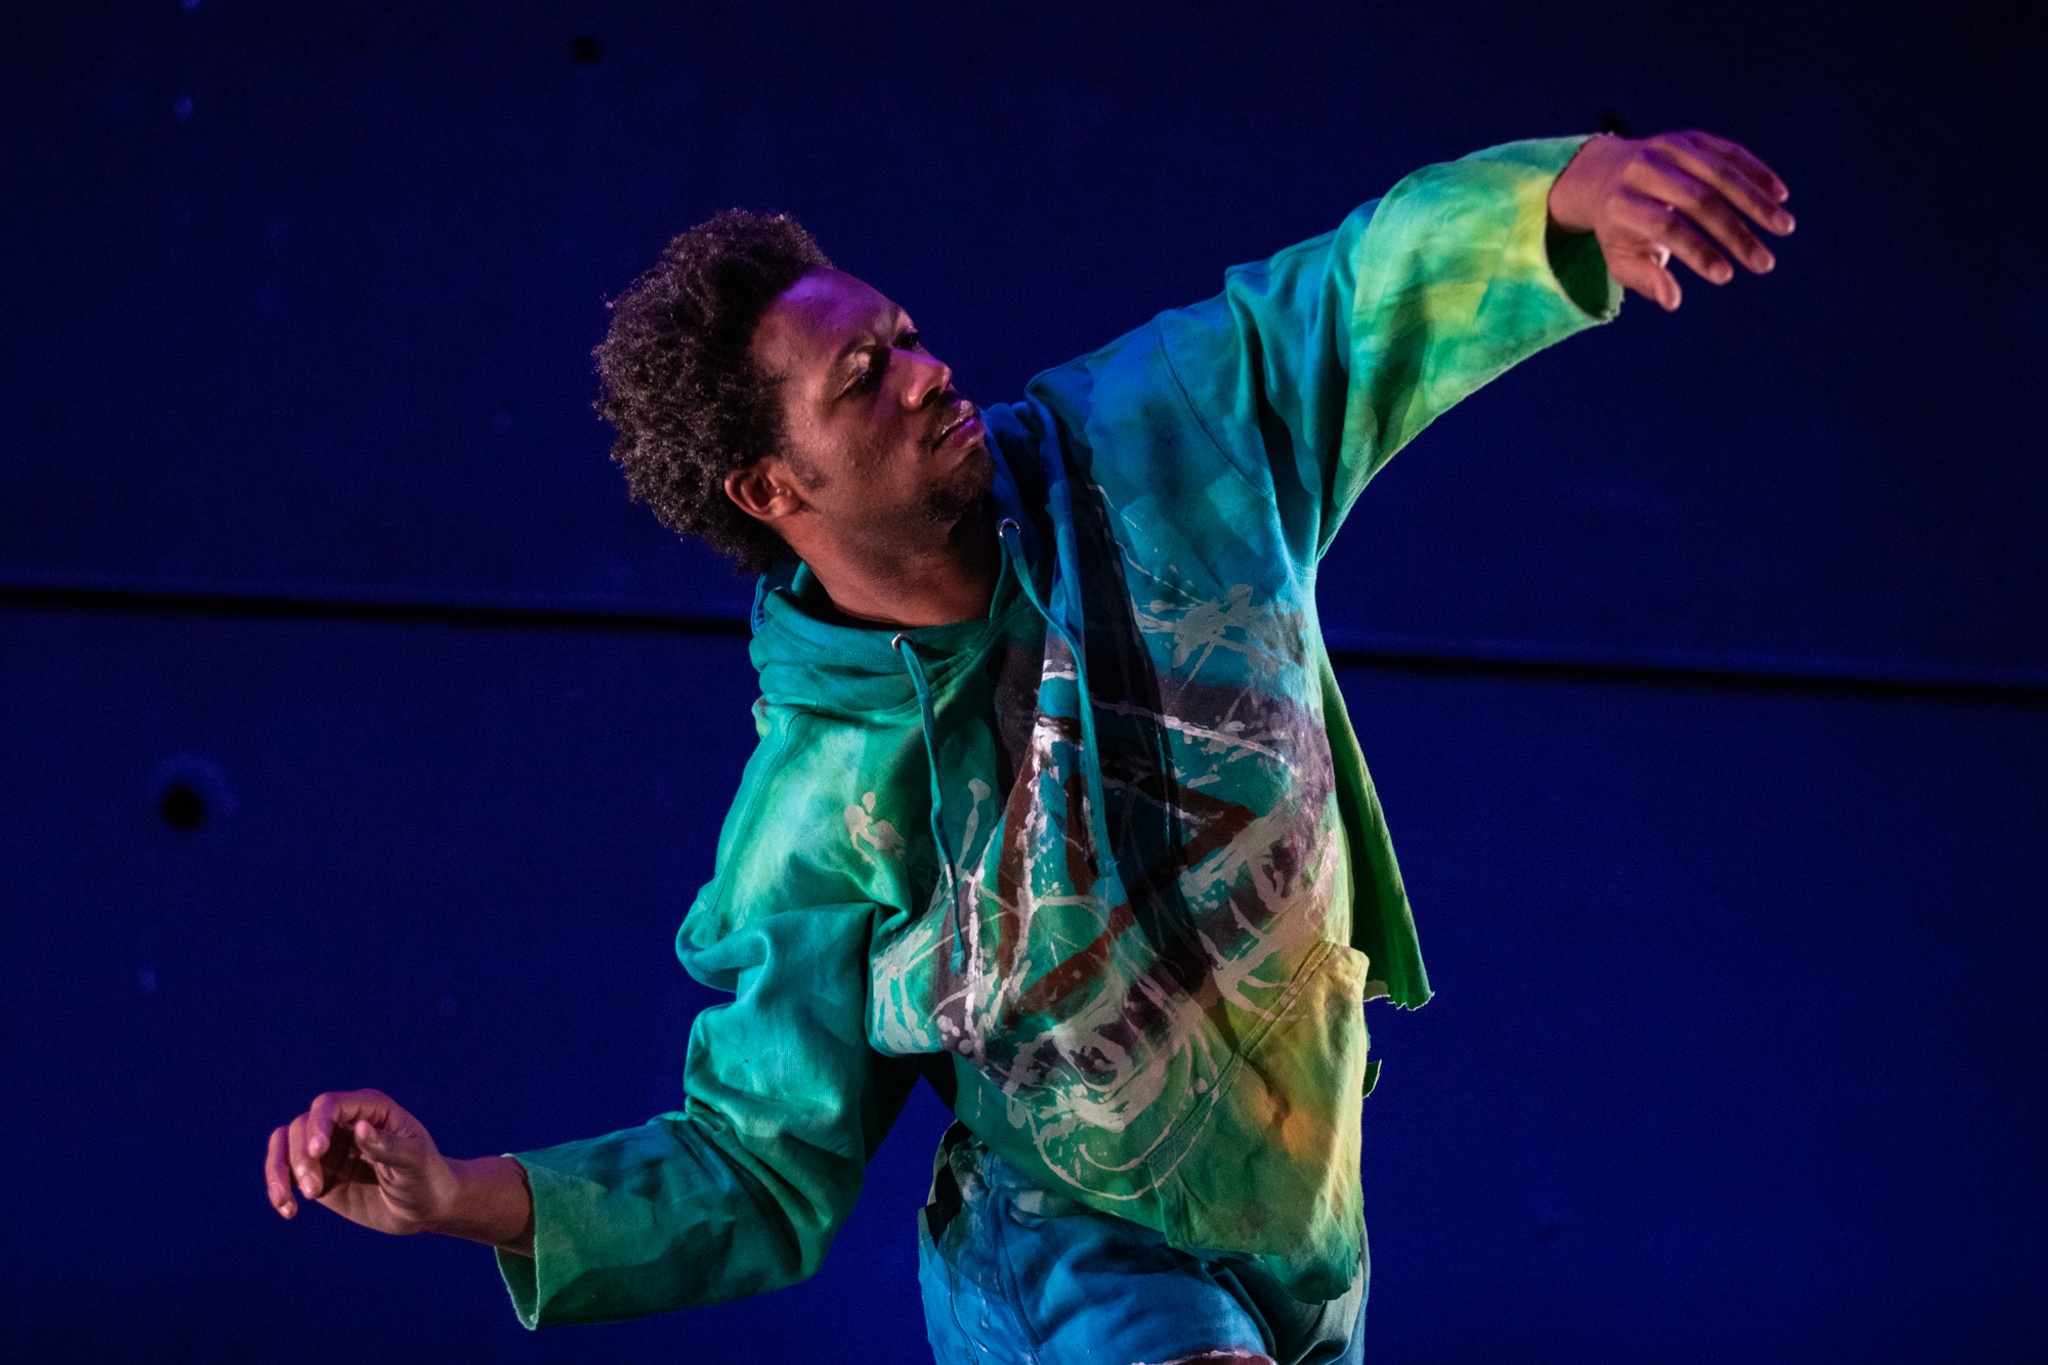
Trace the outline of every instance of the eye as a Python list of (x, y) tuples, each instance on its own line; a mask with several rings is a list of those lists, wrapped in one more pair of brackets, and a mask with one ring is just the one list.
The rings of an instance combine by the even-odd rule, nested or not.
[(844, 391), (846, 395), (868, 392), (878, 387), (888, 364), (891, 348), (912, 351), (922, 350), (922, 335), (916, 328), (906, 327), (895, 338), (893, 347), (878, 347), (865, 354), (865, 362), (850, 378)]
[(870, 391), (879, 384), (887, 363), (887, 351), (868, 356), (866, 363), (858, 368), (848, 383), (845, 391), (848, 395)]

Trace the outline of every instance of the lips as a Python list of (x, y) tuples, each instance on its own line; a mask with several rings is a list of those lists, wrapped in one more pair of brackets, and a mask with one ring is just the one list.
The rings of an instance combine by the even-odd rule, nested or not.
[(978, 427), (978, 411), (972, 403), (963, 400), (948, 415), (930, 439), (930, 448), (935, 450), (967, 429), (971, 424)]

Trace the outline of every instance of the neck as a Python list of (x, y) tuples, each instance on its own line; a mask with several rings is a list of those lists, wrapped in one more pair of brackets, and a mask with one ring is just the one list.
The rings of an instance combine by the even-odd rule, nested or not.
[(872, 542), (812, 547), (803, 557), (836, 611), (853, 622), (882, 627), (911, 628), (952, 623), (986, 615), (999, 574), (1000, 552), (985, 504), (924, 542), (904, 537), (881, 537)]

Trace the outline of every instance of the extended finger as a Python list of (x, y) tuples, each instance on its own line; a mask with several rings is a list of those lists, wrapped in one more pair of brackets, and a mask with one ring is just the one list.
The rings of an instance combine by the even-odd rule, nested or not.
[(1667, 152), (1681, 154), (1699, 164), (1703, 173), (1717, 180), (1727, 178), (1753, 191), (1764, 208), (1781, 202), (1789, 191), (1780, 178), (1744, 147), (1730, 140), (1697, 129), (1651, 138), (1651, 145)]
[(265, 1178), (268, 1197), (274, 1208), (285, 1218), (294, 1217), (298, 1207), (291, 1191), (291, 1176), (288, 1157), (288, 1131), (282, 1126), (272, 1131), (268, 1143), (265, 1162)]
[(1684, 262), (1703, 278), (1718, 284), (1725, 283), (1733, 277), (1733, 269), (1715, 248), (1707, 236), (1683, 214), (1662, 202), (1636, 191), (1623, 191), (1622, 217), (1647, 244), (1658, 246)]
[(1790, 233), (1796, 224), (1792, 215), (1781, 206), (1790, 191), (1781, 178), (1740, 145), (1701, 132), (1654, 139), (1651, 146), (1726, 194), (1742, 212), (1770, 231), (1780, 236)]
[(1777, 173), (1746, 147), (1731, 140), (1710, 134), (1699, 134), (1701, 140), (1726, 157), (1745, 174), (1760, 184), (1768, 197), (1775, 202), (1782, 202), (1789, 197), (1789, 186)]
[[(1760, 274), (1774, 267), (1776, 259), (1751, 232), (1742, 217), (1719, 190), (1687, 172), (1674, 158), (1653, 153), (1652, 157), (1638, 163), (1634, 178), (1641, 182), (1637, 187), (1651, 197), (1679, 209), (1697, 227), (1704, 230), (1722, 250)], [(1716, 273), (1707, 272), (1718, 283), (1727, 282)]]

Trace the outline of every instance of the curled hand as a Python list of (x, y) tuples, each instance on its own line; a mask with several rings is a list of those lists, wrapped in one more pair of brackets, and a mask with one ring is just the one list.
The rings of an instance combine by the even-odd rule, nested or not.
[(382, 1091), (368, 1089), (321, 1093), (300, 1116), (271, 1133), (264, 1168), (269, 1203), (286, 1219), (296, 1216), (299, 1196), (310, 1199), (358, 1224), (398, 1236), (432, 1230), (531, 1254), (533, 1207), (523, 1170), (517, 1161), (502, 1156), (452, 1161), (441, 1154), (425, 1126)]

